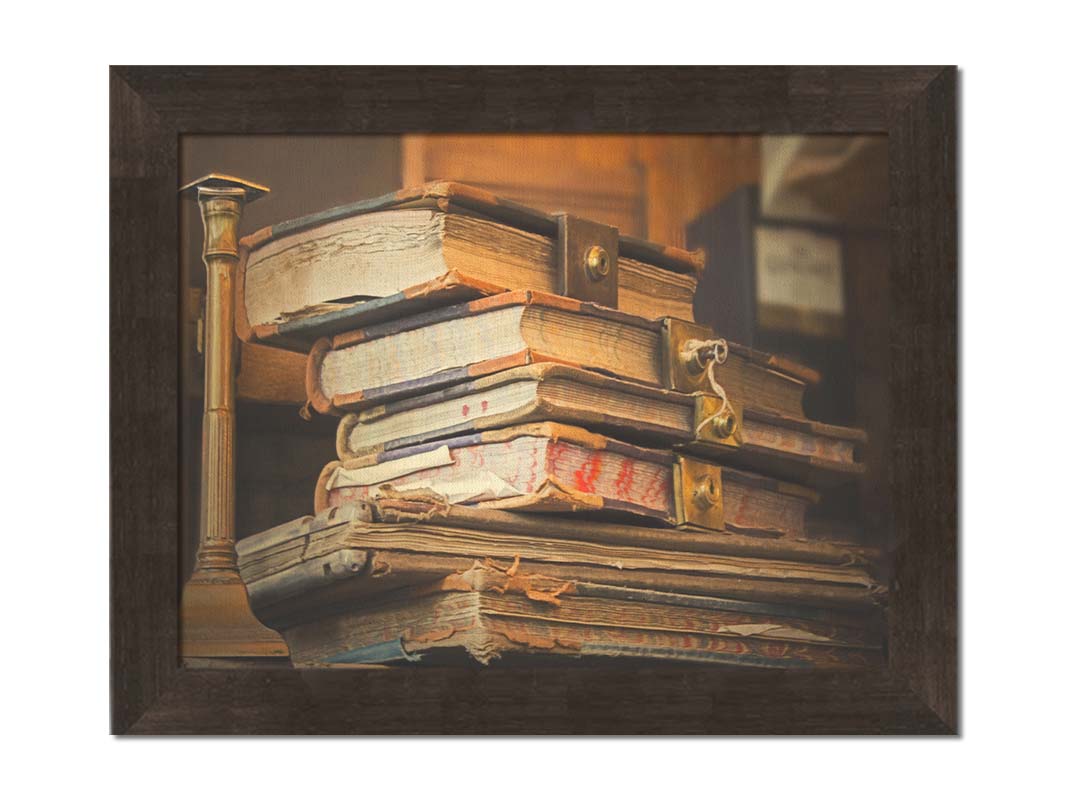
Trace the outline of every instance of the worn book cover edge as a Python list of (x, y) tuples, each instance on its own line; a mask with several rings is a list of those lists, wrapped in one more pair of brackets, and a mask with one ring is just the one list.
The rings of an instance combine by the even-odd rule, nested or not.
[[(467, 209), (513, 227), (554, 238), (559, 230), (556, 216), (495, 195), (483, 189), (452, 181), (435, 181), (380, 196), (343, 205), (266, 227), (242, 239), (250, 249), (258, 248), (268, 241), (344, 218), (386, 210), (418, 201), (446, 201), (450, 210), (460, 213)], [(699, 274), (705, 265), (702, 251), (691, 251), (630, 236), (619, 235), (619, 255), (682, 273)]]

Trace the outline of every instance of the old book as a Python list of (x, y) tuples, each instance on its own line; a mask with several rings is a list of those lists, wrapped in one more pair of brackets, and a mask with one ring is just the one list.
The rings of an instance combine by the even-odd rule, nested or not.
[(660, 524), (743, 531), (772, 536), (804, 537), (807, 510), (819, 497), (811, 490), (746, 472), (676, 457), (674, 453), (639, 447), (571, 426), (546, 422), (490, 430), (328, 464), (321, 472), (315, 491), (315, 513), (384, 496), (427, 497), (446, 503), (485, 508), (594, 515), (633, 514)]
[(763, 602), (781, 602), (817, 610), (816, 617), (825, 620), (829, 608), (836, 617), (868, 613), (885, 590), (864, 550), (820, 542), (781, 541), (740, 534), (702, 532), (536, 517), (504, 511), (480, 510), (399, 499), (331, 509), (314, 517), (302, 518), (237, 542), (239, 568), (256, 614), (270, 627), (283, 627), (338, 605), (343, 606), (405, 587), (425, 583), (468, 568), (474, 560), (490, 559), (512, 564), (512, 574), (533, 573), (563, 580)]
[(337, 453), (342, 461), (373, 453), (390, 451), (443, 438), (531, 422), (553, 421), (605, 432), (634, 443), (656, 446), (684, 445), (686, 450), (803, 483), (816, 482), (838, 475), (858, 474), (863, 468), (856, 458), (856, 446), (866, 440), (861, 430), (818, 423), (751, 406), (744, 408), (740, 447), (725, 447), (713, 441), (695, 441), (702, 421), (697, 409), (706, 407), (702, 398), (621, 380), (560, 364), (541, 363), (515, 368), (414, 397), (403, 399), (345, 415), (337, 429)]
[[(514, 291), (322, 338), (313, 346), (307, 366), (307, 393), (310, 404), (320, 413), (350, 410), (447, 386), (468, 379), (535, 362), (554, 362), (576, 365), (637, 382), (670, 388), (669, 371), (677, 355), (666, 350), (665, 322), (627, 314), (561, 296), (529, 291)], [(731, 347), (729, 357), (715, 371), (716, 380), (740, 402), (803, 418), (803, 393), (808, 383), (819, 379), (811, 370), (744, 347)], [(704, 378), (703, 390), (710, 389)]]
[(359, 603), (337, 608), (282, 628), (294, 662), (301, 664), (347, 664), (416, 661), (443, 651), (457, 651), (484, 665), (507, 655), (615, 656), (703, 662), (762, 667), (831, 667), (868, 665), (879, 661), (880, 641), (874, 630), (815, 619), (792, 607), (563, 580), (480, 559), (464, 571)]
[[(496, 197), (486, 191), (454, 183), (433, 183), (272, 226), (242, 239), (236, 284), (238, 334), (247, 341), (258, 340), (306, 352), (317, 338), (440, 306), (514, 289), (559, 292), (563, 282), (558, 270), (558, 218)], [(620, 235), (617, 259), (618, 309), (648, 317), (671, 316), (691, 321), (693, 295), (703, 255)]]

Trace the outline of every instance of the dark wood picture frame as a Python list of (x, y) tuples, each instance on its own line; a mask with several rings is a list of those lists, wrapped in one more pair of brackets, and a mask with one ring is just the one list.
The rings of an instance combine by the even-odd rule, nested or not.
[[(114, 67), (110, 73), (111, 725), (114, 733), (416, 733), (603, 734), (958, 733), (957, 290), (957, 72), (954, 67), (768, 68), (380, 68)], [(183, 668), (178, 659), (179, 535), (179, 342), (178, 137), (187, 133), (400, 133), (409, 131), (763, 133), (881, 133), (889, 136), (892, 323), (891, 327), (893, 444), (890, 467), (896, 536), (889, 604), (888, 666), (882, 670), (854, 672), (710, 670), (706, 668), (460, 668), (337, 670)]]

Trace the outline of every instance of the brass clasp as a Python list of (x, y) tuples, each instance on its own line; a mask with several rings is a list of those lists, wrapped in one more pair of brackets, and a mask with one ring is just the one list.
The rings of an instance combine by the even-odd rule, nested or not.
[(678, 525), (689, 525), (714, 530), (724, 530), (725, 522), (721, 467), (688, 456), (677, 456), (674, 467), (675, 518)]
[(573, 298), (611, 308), (618, 308), (618, 232), (615, 228), (567, 214), (558, 214), (557, 218), (558, 230), (557, 254), (558, 282), (558, 293)]
[(694, 402), (693, 435), (696, 442), (705, 442), (738, 449), (742, 445), (743, 417), (742, 407), (733, 400), (728, 411), (722, 414), (723, 398), (708, 394), (696, 394)]

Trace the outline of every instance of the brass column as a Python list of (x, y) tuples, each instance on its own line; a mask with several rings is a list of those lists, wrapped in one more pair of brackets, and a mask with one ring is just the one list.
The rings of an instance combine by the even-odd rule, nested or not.
[(182, 187), (181, 192), (196, 192), (205, 232), (203, 260), (207, 270), (204, 335), (205, 370), (201, 462), (201, 482), (199, 544), (195, 570), (183, 589), (180, 616), (182, 657), (257, 657), (288, 656), (288, 650), (280, 635), (259, 623), (252, 613), (246, 591), (238, 573), (235, 545), (235, 469), (234, 450), (235, 400), (234, 273), (238, 257), (237, 230), (244, 205), (270, 191), (265, 187), (225, 175), (211, 174)]

